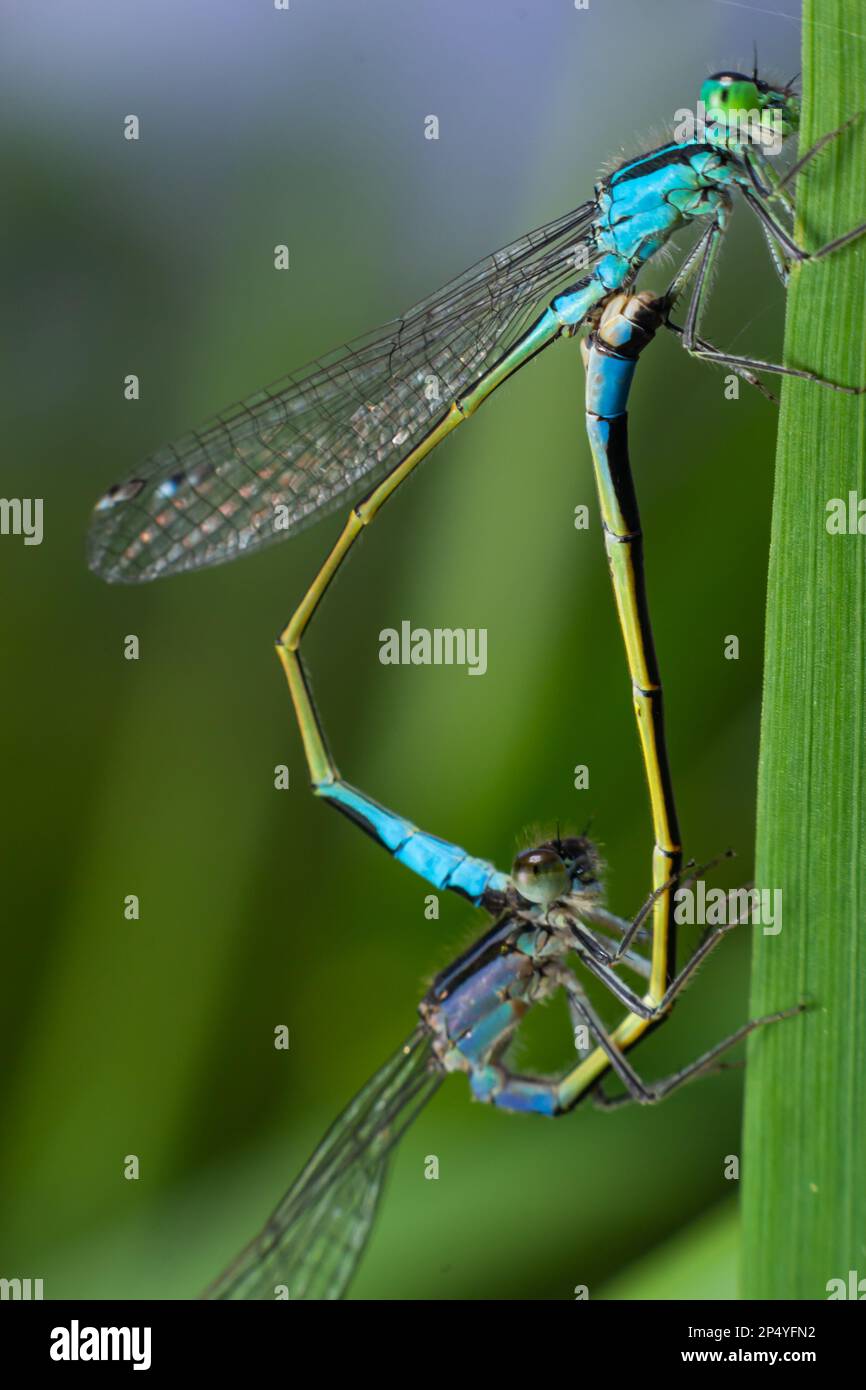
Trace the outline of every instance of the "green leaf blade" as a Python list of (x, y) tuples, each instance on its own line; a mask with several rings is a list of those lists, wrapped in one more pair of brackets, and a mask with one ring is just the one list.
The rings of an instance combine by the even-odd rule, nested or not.
[[(758, 796), (757, 882), (782, 891), (783, 927), (778, 937), (755, 932), (752, 1016), (805, 999), (814, 1001), (808, 1015), (757, 1034), (750, 1049), (746, 1104), (743, 1195), (743, 1293), (750, 1298), (826, 1298), (828, 1281), (866, 1272), (866, 759), (864, 755), (866, 684), (866, 535), (827, 533), (827, 504), (831, 498), (866, 497), (866, 407), (863, 402), (804, 382), (785, 382), (782, 396), (768, 587), (764, 693)], [(789, 294), (785, 361), (850, 385), (866, 383), (866, 245), (862, 242), (794, 272)], [(803, 123), (800, 150), (854, 114), (866, 88), (866, 41), (859, 0), (813, 0), (804, 7)], [(798, 183), (798, 238), (815, 247), (866, 219), (866, 129), (862, 122), (839, 138)]]

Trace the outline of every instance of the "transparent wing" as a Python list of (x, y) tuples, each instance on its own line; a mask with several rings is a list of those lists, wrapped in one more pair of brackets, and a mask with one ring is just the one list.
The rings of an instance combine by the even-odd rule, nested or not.
[(96, 506), (89, 537), (89, 563), (93, 570), (108, 581), (135, 582), (218, 563), (288, 536), (369, 488), (412, 449), (447, 412), (449, 406), (510, 347), (554, 291), (574, 278), (579, 248), (581, 273), (593, 257), (588, 231), (595, 205), (590, 202), (490, 255), (398, 319), (277, 382), (217, 417), (201, 430), (157, 451), (132, 477), (110, 489)]
[(440, 1083), (443, 1075), (434, 1059), (427, 1031), (419, 1026), (401, 1049), (381, 1068), (339, 1116), (261, 1232), (205, 1293), (207, 1299), (274, 1299), (276, 1285), (286, 1285), (291, 1300), (336, 1299), (342, 1296), (364, 1251), (374, 1219), (391, 1149)]

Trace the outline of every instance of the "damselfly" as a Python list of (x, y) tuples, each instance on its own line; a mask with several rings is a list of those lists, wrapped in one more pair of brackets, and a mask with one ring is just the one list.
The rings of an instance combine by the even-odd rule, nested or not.
[[(212, 1299), (335, 1299), (343, 1295), (361, 1258), (373, 1224), (392, 1148), (449, 1071), (466, 1073), (473, 1097), (506, 1110), (556, 1116), (570, 1112), (586, 1095), (606, 1109), (629, 1100), (654, 1104), (697, 1075), (722, 1067), (721, 1055), (755, 1028), (799, 1013), (802, 1005), (754, 1019), (675, 1074), (650, 1084), (642, 1080), (625, 1054), (655, 1024), (662, 1021), (699, 966), (736, 922), (711, 930), (653, 1008), (612, 969), (613, 957), (637, 976), (648, 980), (652, 966), (637, 949), (622, 946), (642, 933), (640, 923), (650, 904), (629, 924), (603, 908), (597, 852), (586, 838), (556, 838), (519, 853), (501, 888), (484, 899), (496, 921), (462, 956), (437, 977), (418, 1008), (422, 1022), (339, 1116), (261, 1232), (204, 1295)], [(527, 1010), (561, 990), (565, 993), (580, 1061), (560, 1079), (516, 1074), (508, 1067), (505, 1054)], [(572, 955), (631, 1011), (615, 1031), (610, 1032), (567, 962)], [(613, 1097), (604, 1091), (603, 1078), (610, 1069), (622, 1081), (624, 1092)]]
[[(564, 1115), (588, 1094), (601, 1107), (631, 1099), (651, 1104), (718, 1063), (721, 1054), (759, 1025), (797, 1013), (797, 1007), (754, 1020), (673, 1076), (647, 1086), (624, 1056), (653, 1027), (664, 1021), (696, 969), (736, 921), (710, 931), (677, 975), (669, 909), (679, 874), (673, 850), (659, 850), (660, 881), (630, 924), (603, 907), (597, 852), (586, 838), (555, 838), (517, 856), (509, 876), (451, 844), (426, 835), (365, 799), (369, 820), (363, 821), (399, 860), (430, 881), (468, 897), (495, 919), (489, 931), (435, 980), (420, 1006), (421, 1024), (339, 1117), (260, 1233), (207, 1292), (207, 1298), (339, 1298), (346, 1289), (370, 1235), (392, 1148), (449, 1070), (465, 1071), (474, 1097), (507, 1110)], [(586, 342), (587, 413), (616, 594), (648, 764), (662, 795), (653, 801), (655, 827), (669, 828), (673, 804), (660, 721), (660, 688), (643, 592), (639, 524), (631, 483), (626, 428), (628, 394), (639, 355), (668, 315), (670, 298), (611, 296)], [(576, 1066), (557, 1079), (515, 1075), (506, 1064), (507, 1049), (528, 1007), (563, 989), (582, 1054)], [(629, 1011), (616, 1029), (609, 1031), (566, 962), (570, 954)], [(608, 1098), (601, 1082), (610, 1069), (624, 1082), (624, 1096)], [(621, 967), (645, 982), (641, 995), (616, 973)], [(651, 958), (632, 944), (652, 940)], [(632, 584), (621, 583), (625, 568), (632, 574)], [(642, 925), (655, 912), (651, 933)]]
[[(611, 295), (631, 289), (640, 271), (682, 228), (702, 229), (668, 293), (670, 303), (694, 280), (684, 326), (663, 320), (693, 356), (728, 367), (756, 385), (755, 371), (777, 372), (853, 392), (861, 389), (829, 383), (808, 370), (719, 351), (699, 335), (711, 274), (737, 192), (755, 214), (764, 232), (778, 276), (786, 283), (791, 266), (821, 259), (863, 234), (866, 224), (808, 253), (785, 224), (794, 212), (788, 189), (799, 172), (839, 131), (824, 136), (783, 175), (776, 174), (763, 148), (764, 139), (796, 131), (800, 108), (789, 84), (776, 87), (758, 77), (723, 71), (705, 81), (700, 96), (712, 125), (627, 162), (597, 184), (593, 200), (499, 250), (393, 322), (255, 395), (180, 442), (159, 450), (133, 477), (109, 490), (98, 504), (90, 534), (90, 567), (109, 581), (137, 582), (222, 562), (290, 536), (338, 506), (364, 494), (277, 644), (294, 702), (314, 791), (356, 821), (398, 857), (410, 859), (434, 843), (342, 780), (327, 748), (301, 662), (300, 641), (322, 597), (358, 536), (410, 472), (502, 383), (557, 338), (572, 336), (598, 316)], [(654, 812), (659, 882), (678, 854), (675, 816), (665, 777), (663, 748), (650, 749), (641, 732)], [(437, 887), (454, 887), (475, 900), (483, 886), (471, 861), (453, 862), (434, 853), (427, 875)], [(643, 605), (629, 565), (618, 577), (628, 610), (639, 616)], [(629, 658), (633, 678), (645, 660), (648, 628), (636, 623)]]

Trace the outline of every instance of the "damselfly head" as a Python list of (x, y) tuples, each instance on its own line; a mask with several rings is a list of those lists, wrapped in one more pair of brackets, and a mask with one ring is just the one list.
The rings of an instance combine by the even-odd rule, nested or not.
[(706, 79), (701, 90), (701, 101), (704, 106), (708, 140), (734, 148), (749, 145), (760, 146), (772, 153), (778, 152), (785, 137), (798, 129), (800, 113), (799, 101), (792, 91), (792, 82), (785, 86), (776, 86), (758, 77), (756, 70), (751, 76), (735, 71), (727, 70), (715, 73)]
[(592, 891), (598, 887), (599, 858), (592, 842), (583, 837), (559, 837), (522, 851), (515, 858), (512, 868), (512, 879), (521, 896), (534, 905), (546, 907), (555, 901), (576, 892)]

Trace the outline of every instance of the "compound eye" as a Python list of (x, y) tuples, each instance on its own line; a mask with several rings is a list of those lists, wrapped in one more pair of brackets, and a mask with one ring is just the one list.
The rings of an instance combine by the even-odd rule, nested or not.
[(545, 848), (536, 848), (520, 852), (515, 858), (512, 869), (512, 878), (521, 896), (531, 903), (543, 906), (548, 905), (568, 892), (570, 888), (569, 876), (561, 858), (555, 851)]
[(712, 111), (721, 114), (728, 111), (745, 113), (758, 110), (763, 104), (755, 81), (738, 73), (721, 73), (713, 76), (704, 83), (701, 93), (701, 97), (708, 111)]
[(124, 483), (115, 485), (109, 488), (96, 505), (96, 510), (102, 512), (110, 510), (121, 504), (132, 500), (141, 492), (145, 485), (143, 480), (131, 479)]

